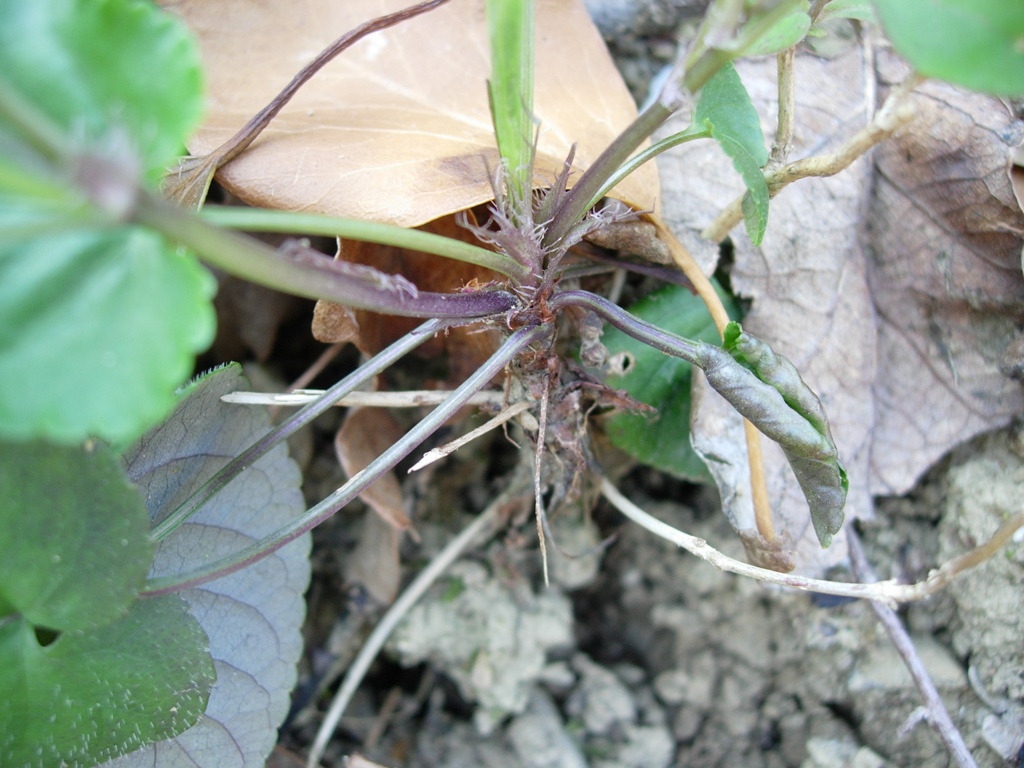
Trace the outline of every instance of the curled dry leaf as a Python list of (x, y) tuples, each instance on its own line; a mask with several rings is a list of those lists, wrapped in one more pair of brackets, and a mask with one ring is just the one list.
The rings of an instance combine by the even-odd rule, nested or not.
[[(483, 1), (453, 3), (364, 39), (327, 66), (305, 85), (252, 147), (218, 173), (221, 183), (251, 205), (324, 213), (412, 226), (492, 200), (491, 175), (498, 163), (486, 92), (489, 62)], [(292, 75), (338, 35), (371, 18), (406, 7), (408, 0), (299, 0), (287, 3), (259, 3), (252, 0), (168, 0), (167, 7), (182, 16), (200, 40), (208, 83), (208, 119), (188, 145), (194, 155), (210, 152), (230, 137), (289, 81)], [(535, 181), (550, 184), (575, 141), (577, 166), (584, 169), (635, 116), (635, 106), (580, 0), (547, 0), (537, 6), (535, 113), (541, 127)], [(650, 165), (621, 184), (613, 194), (640, 209), (654, 208), (658, 192), (656, 171)]]
[[(370, 507), (361, 526), (359, 543), (345, 563), (345, 581), (363, 585), (381, 604), (391, 604), (398, 591), (400, 576), (398, 543), (400, 532), (411, 528), (400, 484), (394, 472), (389, 471), (362, 492), (359, 497)], [(385, 409), (357, 407), (349, 411), (335, 439), (335, 451), (344, 470), (350, 478), (364, 469), (403, 434), (401, 427)]]
[[(1008, 146), (1019, 140), (1021, 127), (997, 100), (930, 83), (914, 103), (921, 115), (892, 142), (876, 148), (876, 167), (864, 158), (836, 177), (800, 180), (773, 198), (765, 241), (755, 249), (738, 227), (731, 234), (736, 252), (731, 284), (738, 294), (753, 301), (743, 325), (792, 360), (825, 406), (850, 482), (847, 518), (871, 515), (871, 494), (904, 492), (944, 452), (982, 430), (996, 428), (1024, 406), (1019, 384), (1002, 374), (998, 366), (1024, 316), (1024, 289), (1019, 260), (1024, 217), (1006, 204), (1013, 199), (1006, 176)], [(859, 48), (830, 61), (798, 55), (795, 159), (828, 152), (862, 126), (876, 106), (863, 104), (865, 65)], [(666, 218), (676, 227), (702, 228), (743, 189), (728, 162), (713, 146), (694, 143), (664, 157), (662, 164)], [(713, 391), (695, 395), (694, 439), (716, 473), (727, 512), (739, 530), (754, 528), (740, 423)], [(806, 505), (777, 445), (763, 440), (770, 498), (779, 528), (794, 537), (794, 561), (802, 572), (819, 572), (846, 556), (841, 532), (830, 550), (821, 551), (811, 532)], [(770, 136), (775, 131), (775, 61), (743, 62), (738, 68)]]
[[(1024, 278), (1021, 271), (1021, 243), (1024, 221), (1007, 176), (1011, 152), (1024, 138), (1024, 126), (1000, 100), (937, 83), (927, 83), (914, 98), (918, 122), (876, 153), (876, 191), (867, 219), (871, 261), (871, 287), (878, 318), (878, 377), (874, 391), (877, 416), (872, 449), (872, 492), (890, 495), (908, 490), (923, 470), (953, 445), (1006, 423), (1024, 408), (1024, 393), (1019, 382), (1008, 378), (1001, 369), (1008, 350), (1019, 340), (1024, 323)], [(892, 64), (883, 68), (883, 83), (902, 73)]]

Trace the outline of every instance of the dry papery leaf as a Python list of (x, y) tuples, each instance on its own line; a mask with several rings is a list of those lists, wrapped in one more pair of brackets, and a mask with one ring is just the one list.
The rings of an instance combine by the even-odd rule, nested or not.
[[(414, 226), (492, 199), (491, 176), (498, 163), (486, 91), (489, 61), (483, 0), (457, 0), (434, 11), (369, 36), (340, 55), (305, 85), (251, 148), (216, 174), (219, 182), (250, 205), (315, 212)], [(411, 4), (408, 0), (294, 0), (283, 4), (251, 0), (168, 0), (165, 7), (182, 16), (200, 40), (208, 88), (208, 119), (188, 144), (192, 154), (206, 154), (228, 139), (329, 42), (360, 23)], [(549, 185), (575, 142), (577, 168), (585, 168), (635, 116), (635, 106), (580, 0), (539, 0), (537, 7), (535, 114), (541, 128), (535, 180), (540, 185)], [(613, 194), (639, 209), (653, 210), (658, 200), (657, 173), (651, 164), (625, 180)]]
[[(915, 95), (918, 123), (876, 153), (877, 181), (867, 221), (872, 264), (871, 286), (878, 318), (878, 376), (875, 387), (876, 419), (872, 452), (872, 493), (897, 494), (909, 489), (923, 470), (956, 443), (1003, 424), (1024, 410), (1024, 389), (1001, 370), (1004, 357), (1024, 328), (1024, 281), (1021, 270), (1021, 249), (1024, 221), (1007, 176), (1012, 149), (1024, 139), (1024, 126), (999, 99), (963, 92), (939, 83), (928, 83)], [(905, 71), (897, 61), (882, 59), (882, 83), (891, 83)]]
[[(939, 456), (980, 431), (1001, 426), (1024, 406), (1019, 385), (999, 372), (1000, 357), (1024, 319), (1024, 282), (1020, 269), (1022, 215), (1006, 206), (1012, 198), (1006, 174), (1007, 150), (1020, 136), (1021, 126), (997, 100), (930, 83), (914, 99), (920, 117), (891, 142), (876, 149), (876, 166), (866, 157), (835, 177), (797, 181), (773, 199), (765, 241), (755, 249), (738, 226), (731, 234), (735, 249), (732, 288), (753, 304), (743, 326), (791, 359), (824, 403), (851, 482), (847, 518), (872, 515), (872, 495), (905, 492)], [(831, 61), (799, 54), (796, 64), (796, 144), (790, 160), (829, 152), (863, 125), (877, 105), (864, 103), (865, 77), (871, 77), (858, 47)], [(693, 143), (665, 156), (661, 165), (666, 217), (675, 228), (703, 229), (743, 188), (726, 158), (711, 144)], [(694, 435), (699, 450), (711, 456), (728, 514), (740, 530), (754, 527), (741, 424), (714, 392), (700, 390), (695, 398)], [(820, 549), (811, 530), (805, 502), (778, 446), (763, 440), (771, 502), (779, 528), (793, 536), (798, 570), (814, 574), (846, 558), (845, 540), (839, 536), (829, 551)], [(766, 136), (773, 136), (777, 98), (774, 59), (740, 63), (738, 69), (761, 115)]]
[[(400, 484), (395, 474), (389, 471), (362, 492), (359, 497), (371, 508), (364, 518), (357, 547), (345, 560), (345, 576), (347, 581), (360, 584), (383, 605), (390, 604), (396, 595), (400, 580), (399, 551), (399, 534), (411, 527)], [(335, 451), (344, 470), (350, 478), (367, 466), (403, 435), (403, 430), (388, 412), (384, 409), (355, 407), (349, 410), (342, 426), (335, 438)]]

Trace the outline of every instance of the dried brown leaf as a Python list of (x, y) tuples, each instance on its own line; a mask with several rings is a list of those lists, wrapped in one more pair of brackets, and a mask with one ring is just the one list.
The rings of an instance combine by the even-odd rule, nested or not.
[(367, 510), (360, 527), (358, 546), (345, 557), (343, 572), (346, 583), (361, 585), (380, 605), (390, 605), (397, 595), (401, 581), (401, 572), (399, 546), (400, 532), (373, 510)]
[[(386, 410), (374, 408), (355, 407), (346, 414), (345, 422), (335, 437), (335, 449), (343, 469), (350, 478), (365, 468), (403, 435), (403, 430)], [(399, 482), (393, 472), (388, 472), (362, 492), (360, 496), (379, 516), (398, 531), (411, 528)]]
[(354, 342), (359, 338), (359, 329), (354, 310), (348, 307), (324, 300), (318, 300), (314, 308), (314, 313), (312, 321), (312, 334), (318, 341), (330, 344)]
[[(1024, 227), (1007, 182), (1007, 145), (1019, 140), (1022, 126), (994, 99), (960, 94), (947, 86), (929, 85), (916, 104), (922, 115), (893, 142), (876, 149), (877, 170), (864, 158), (836, 177), (799, 181), (773, 199), (765, 241), (755, 249), (738, 228), (731, 234), (735, 248), (733, 290), (753, 303), (743, 325), (792, 360), (824, 403), (851, 482), (847, 517), (871, 515), (871, 494), (904, 492), (944, 452), (981, 430), (995, 428), (1024, 406), (1020, 387), (998, 368), (1024, 319), (1024, 282), (1020, 269), (1020, 235)], [(858, 49), (831, 61), (797, 56), (797, 131), (793, 159), (828, 152), (862, 126), (876, 105), (864, 105), (865, 65)], [(666, 218), (677, 228), (701, 229), (743, 188), (721, 152), (709, 143), (688, 145), (662, 163)], [(711, 391), (695, 396), (694, 437), (718, 474), (726, 508), (738, 530), (753, 527), (740, 423)], [(813, 540), (805, 503), (778, 447), (764, 440), (769, 492), (779, 528), (793, 536), (798, 570), (820, 571), (846, 557), (843, 542), (824, 553)], [(738, 68), (771, 137), (776, 99), (774, 61), (742, 63)]]
[(919, 116), (913, 126), (876, 151), (877, 189), (867, 219), (871, 254), (871, 287), (878, 319), (878, 376), (875, 388), (876, 423), (871, 454), (873, 493), (898, 494), (908, 490), (925, 468), (956, 444), (1005, 423), (1024, 408), (1024, 390), (1001, 371), (1002, 361), (1024, 326), (1024, 285), (1020, 255), (1024, 221), (1007, 176), (1010, 151), (1024, 138), (1024, 126), (999, 99), (960, 91), (944, 84), (928, 83), (913, 98)]
[[(252, 147), (217, 173), (221, 183), (251, 205), (317, 212), (414, 226), (492, 199), (491, 173), (498, 163), (485, 88), (489, 70), (483, 1), (453, 3), (360, 41), (307, 83)], [(265, 3), (252, 0), (175, 0), (167, 6), (183, 17), (200, 39), (208, 82), (209, 118), (188, 145), (194, 155), (210, 152), (230, 137), (332, 39), (365, 20), (405, 7), (407, 0), (304, 0), (286, 3)], [(537, 6), (535, 113), (541, 127), (535, 181), (549, 185), (575, 142), (577, 167), (585, 168), (636, 114), (632, 100), (580, 0), (542, 0)], [(657, 203), (657, 175), (652, 165), (624, 180), (614, 194), (637, 208), (652, 209)]]

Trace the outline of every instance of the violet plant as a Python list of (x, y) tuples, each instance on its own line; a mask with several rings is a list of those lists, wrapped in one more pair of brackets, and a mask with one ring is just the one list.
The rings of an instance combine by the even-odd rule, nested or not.
[[(611, 392), (564, 362), (562, 344), (583, 317), (594, 316), (660, 351), (699, 366), (733, 405), (785, 448), (808, 495), (816, 530), (824, 545), (841, 523), (846, 481), (818, 401), (786, 364), (736, 328), (735, 355), (719, 347), (678, 337), (575, 285), (575, 277), (591, 269), (572, 248), (587, 234), (630, 215), (596, 207), (615, 182), (638, 163), (681, 141), (712, 137), (722, 141), (751, 188), (747, 227), (762, 233), (768, 198), (758, 166), (764, 139), (738, 141), (731, 100), (745, 98), (747, 127), (752, 110), (729, 62), (803, 6), (799, 0), (751, 5), (730, 0), (715, 4), (699, 37), (652, 106), (643, 112), (578, 179), (572, 179), (571, 156), (549, 189), (532, 188), (532, 4), (526, 0), (489, 2), (494, 59), (491, 96), (502, 166), (496, 172), (492, 221), (472, 229), (489, 248), (380, 224), (274, 211), (207, 209), (198, 214), (163, 199), (152, 187), (199, 116), (198, 57), (186, 36), (161, 11), (127, 0), (43, 6), (36, 14), (5, 0), (0, 77), (0, 233), (0, 363), (0, 446), (9, 460), (0, 475), (5, 494), (0, 544), (25, 556), (17, 568), (0, 569), (0, 650), (12, 658), (49, 653), (40, 639), (48, 636), (54, 649), (73, 648), (61, 633), (106, 631), (120, 615), (162, 602), (135, 599), (175, 593), (223, 577), (268, 557), (328, 518), (403, 459), (503, 371), (522, 384), (513, 389), (539, 406), (535, 459), (538, 527), (543, 547), (544, 458), (555, 450), (578, 472), (589, 472), (584, 450), (546, 439), (553, 406), (586, 386), (596, 405)], [(121, 536), (101, 536), (114, 548), (87, 565), (102, 583), (124, 582), (116, 604), (99, 588), (69, 618), (42, 605), (52, 596), (45, 580), (68, 576), (51, 565), (44, 541), (25, 540), (17, 521), (31, 514), (45, 530), (50, 518), (39, 517), (49, 477), (72, 477), (98, 494), (86, 512), (145, 521), (145, 510), (108, 443), (126, 447), (160, 422), (177, 402), (173, 390), (212, 335), (211, 280), (199, 262), (282, 291), (393, 315), (424, 318), (425, 323), (384, 350), (234, 458), (151, 529), (124, 539), (135, 551), (129, 571), (114, 573)], [(154, 549), (229, 483), (292, 433), (437, 333), (470, 322), (501, 329), (506, 336), (496, 351), (439, 406), (342, 487), (292, 521), (228, 556), (145, 579)], [(232, 229), (332, 235), (402, 246), (487, 267), (501, 277), (492, 284), (452, 293), (423, 292), (404, 277), (328, 259), (295, 239), (276, 249)], [(207, 687), (189, 691), (187, 710), (180, 691), (137, 708), (132, 740), (109, 728), (108, 744), (87, 755), (95, 762), (181, 732), (202, 714), (210, 684), (209, 655), (193, 654), (200, 671), (183, 673)], [(691, 129), (633, 158), (637, 146), (700, 92)], [(34, 746), (14, 711), (0, 710), (0, 724), (14, 761)], [(340, 40), (331, 56), (370, 32), (442, 4), (434, 0), (364, 25)], [(77, 519), (72, 494), (48, 513), (59, 523)], [(160, 645), (186, 610), (170, 602)], [(83, 758), (77, 744), (51, 746), (56, 759)], [(154, 90), (142, 62), (149, 57), (167, 91)], [(201, 631), (190, 623), (183, 642), (194, 651)], [(95, 700), (83, 680), (81, 708)], [(652, 268), (617, 261), (616, 267), (650, 272)], [(22, 386), (19, 370), (30, 374), (33, 386)], [(200, 187), (211, 168), (200, 163)], [(101, 632), (89, 642), (112, 643)], [(173, 710), (170, 724), (157, 714)]]
[[(560, 448), (544, 440), (550, 403), (561, 398), (560, 388), (578, 386), (556, 349), (564, 311), (591, 315), (660, 351), (704, 369), (710, 384), (767, 436), (781, 444), (806, 495), (818, 540), (826, 547), (842, 524), (847, 482), (821, 403), (789, 362), (732, 323), (726, 348), (678, 337), (636, 317), (599, 295), (565, 285), (582, 264), (571, 251), (586, 235), (613, 222), (638, 216), (634, 212), (608, 214), (595, 207), (625, 168), (636, 168), (630, 156), (661, 124), (699, 93), (693, 126), (643, 154), (642, 161), (686, 140), (719, 136), (722, 105), (747, 97), (729, 62), (793, 12), (801, 12), (801, 2), (765, 4), (721, 20), (712, 12), (702, 35), (665, 84), (660, 95), (571, 186), (572, 156), (550, 188), (532, 189), (530, 94), (532, 90), (532, 3), (501, 1), (488, 4), (494, 67), (489, 91), (502, 164), (495, 175), (495, 202), (489, 224), (469, 227), (493, 251), (422, 233), (322, 216), (244, 209), (208, 208), (200, 219), (155, 199), (145, 199), (136, 212), (138, 220), (188, 245), (209, 263), (278, 289), (391, 315), (433, 318), (380, 353), (292, 417), (224, 469), (201, 492), (158, 527), (156, 536), (165, 535), (260, 455), (444, 328), (473, 321), (506, 331), (506, 339), (490, 358), (439, 406), (360, 473), (287, 528), (222, 561), (207, 564), (199, 570), (146, 585), (153, 594), (192, 586), (236, 570), (284, 545), (337, 512), (408, 455), (502, 371), (510, 369), (539, 400), (540, 432), (536, 437), (535, 489), (539, 534), (543, 548), (543, 454)], [(385, 274), (370, 267), (329, 260), (295, 240), (276, 250), (222, 229), (226, 226), (265, 231), (292, 231), (337, 235), (410, 247), (488, 267), (506, 278), (501, 284), (449, 294), (423, 293), (401, 276)], [(767, 200), (751, 204), (748, 226), (762, 233)], [(736, 166), (746, 171), (755, 152), (743, 148)], [(624, 261), (616, 265), (630, 270), (636, 266)], [(727, 47), (709, 41), (729, 39)]]
[[(752, 241), (760, 240), (767, 219), (769, 187), (762, 169), (768, 159), (755, 112), (730, 62), (743, 54), (789, 48), (808, 30), (806, 1), (717, 0), (655, 101), (576, 179), (570, 162), (548, 188), (533, 189), (532, 4), (526, 0), (492, 0), (488, 6), (493, 53), (491, 98), (499, 156), (492, 223), (473, 229), (486, 247), (368, 222), (274, 211), (209, 208), (197, 213), (164, 200), (154, 188), (201, 113), (198, 54), (182, 27), (151, 5), (130, 0), (50, 0), (36, 4), (0, 1), (0, 257), (0, 552), (0, 667), (7, 676), (42, 670), (46, 685), (59, 679), (70, 716), (102, 710), (108, 717), (83, 741), (64, 744), (43, 717), (26, 724), (16, 695), (0, 704), (0, 759), (20, 765), (45, 746), (53, 762), (94, 763), (188, 729), (203, 713), (214, 674), (198, 628), (172, 594), (218, 578), (268, 557), (340, 509), (406, 456), (504, 370), (518, 385), (508, 391), (539, 410), (534, 459), (538, 522), (542, 522), (547, 452), (568, 450), (544, 433), (584, 384), (594, 404), (622, 400), (566, 362), (565, 352), (593, 316), (656, 350), (703, 368), (711, 385), (784, 450), (807, 498), (815, 531), (824, 546), (841, 526), (847, 480), (820, 403), (790, 363), (736, 325), (725, 326), (724, 347), (671, 334), (575, 283), (594, 268), (573, 248), (585, 235), (631, 214), (598, 206), (619, 180), (659, 152), (686, 141), (712, 137), (722, 145), (748, 187), (741, 209)], [(177, 404), (175, 391), (213, 335), (212, 279), (200, 262), (278, 290), (426, 321), (250, 445), (150, 529), (141, 497), (120, 463)], [(212, 501), (227, 484), (303, 425), (439, 332), (468, 322), (501, 329), (505, 340), (487, 361), (430, 414), (337, 491), (290, 522), (231, 555), (147, 580), (155, 547)], [(500, 277), (494, 283), (449, 294), (422, 291), (404, 277), (328, 259), (296, 240), (276, 249), (234, 230), (323, 234), (401, 246), (487, 267)], [(360, 26), (323, 53), (216, 158), (192, 158), (176, 176), (190, 203), (201, 197), (217, 164), (237, 155), (315, 69), (366, 35), (446, 2), (431, 0)], [(130, 721), (109, 693), (94, 697), (95, 682), (122, 672), (138, 697), (146, 686), (129, 677), (144, 673), (160, 695), (133, 702)], [(696, 98), (690, 128), (638, 152), (644, 139)], [(590, 471), (584, 450), (571, 446), (562, 460), (579, 471)], [(926, 592), (869, 592), (841, 584), (848, 594), (914, 599)], [(615, 267), (678, 279), (670, 270), (615, 261)], [(627, 514), (629, 507), (604, 480), (600, 490)], [(1007, 37), (1001, 53), (1019, 65), (1016, 41)], [(82, 661), (98, 649), (111, 658), (96, 668)], [(4, 690), (19, 692), (26, 680), (3, 677)], [(789, 585), (829, 591), (828, 584), (803, 580)], [(954, 41), (960, 29), (953, 20), (946, 24)]]

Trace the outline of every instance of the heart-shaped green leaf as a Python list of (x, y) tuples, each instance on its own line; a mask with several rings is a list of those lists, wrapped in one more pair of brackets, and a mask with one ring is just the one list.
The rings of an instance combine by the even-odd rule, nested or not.
[(148, 2), (133, 0), (0, 0), (0, 71), (6, 81), (78, 142), (107, 144), (107, 149), (135, 154), (150, 183), (157, 183), (168, 165), (180, 154), (186, 137), (195, 129), (202, 114), (202, 76), (197, 46), (180, 21)]
[(196, 721), (204, 710), (215, 675), (204, 634), (179, 597), (167, 596), (137, 601), (127, 615), (98, 629), (64, 632), (48, 644), (41, 644), (32, 626), (24, 619), (9, 620), (0, 626), (0, 762), (5, 766), (90, 766), (132, 751), (146, 744), (182, 733)]
[[(194, 727), (170, 739), (118, 759), (115, 768), (176, 768), (184, 764), (199, 768), (262, 767), (276, 740), (277, 728), (287, 713), (302, 645), (303, 595), (309, 579), (309, 535), (304, 535), (271, 555), (235, 573), (180, 593), (207, 633), (218, 677), (205, 712)], [(162, 520), (232, 459), (271, 429), (267, 409), (223, 403), (221, 396), (249, 384), (234, 363), (205, 375), (188, 388), (172, 416), (123, 453), (124, 466), (143, 490), (153, 521)], [(186, 572), (241, 549), (281, 528), (304, 510), (300, 476), (284, 445), (278, 445), (247, 468), (187, 521), (160, 541), (151, 576), (165, 576)]]
[(132, 439), (171, 410), (175, 401), (173, 391), (190, 373), (195, 353), (209, 344), (215, 324), (210, 298), (215, 287), (211, 275), (190, 255), (179, 252), (154, 234), (137, 228), (62, 234), (0, 247), (0, 434), (20, 439), (39, 436), (62, 442), (75, 442), (91, 434), (117, 442)]
[[(197, 122), (201, 107), (198, 51), (180, 22), (151, 4), (134, 0), (0, 0), (0, 94), (4, 95), (0, 118), (0, 209), (0, 381), (0, 435), (20, 439), (40, 437), (71, 444), (93, 435), (116, 442), (131, 440), (165, 415), (173, 405), (173, 391), (191, 371), (194, 353), (208, 345), (213, 334), (212, 279), (193, 257), (177, 252), (158, 237), (141, 229), (111, 226), (110, 216), (129, 207), (142, 176), (155, 183)], [(84, 203), (86, 197), (100, 204), (95, 208)]]
[(1024, 4), (1013, 0), (874, 0), (883, 28), (897, 50), (922, 74), (951, 82), (971, 89), (1009, 97), (1024, 95)]
[(88, 629), (106, 624), (125, 614), (150, 569), (154, 549), (149, 533), (149, 520), (139, 492), (129, 482), (116, 457), (103, 444), (91, 443), (84, 447), (62, 447), (40, 442), (20, 443), (0, 442), (0, 600), (33, 624), (52, 630)]

